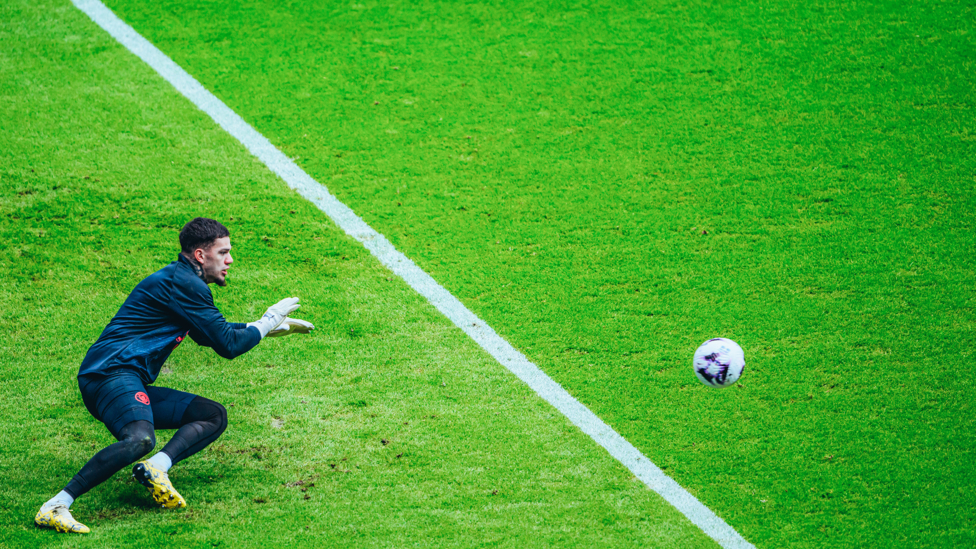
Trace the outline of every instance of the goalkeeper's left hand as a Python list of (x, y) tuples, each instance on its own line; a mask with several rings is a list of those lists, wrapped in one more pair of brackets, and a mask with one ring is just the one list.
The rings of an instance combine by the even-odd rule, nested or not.
[(278, 337), (293, 334), (308, 334), (314, 329), (314, 325), (311, 323), (303, 320), (286, 317), (278, 326), (270, 331), (267, 335), (267, 337)]

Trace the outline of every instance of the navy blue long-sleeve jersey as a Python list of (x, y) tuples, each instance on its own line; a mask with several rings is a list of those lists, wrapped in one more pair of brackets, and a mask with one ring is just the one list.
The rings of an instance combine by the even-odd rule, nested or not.
[(117, 369), (136, 371), (146, 385), (154, 382), (162, 366), (171, 353), (188, 335), (201, 346), (211, 347), (222, 357), (231, 359), (251, 349), (261, 341), (261, 332), (255, 327), (248, 327), (244, 324), (227, 322), (215, 305), (208, 284), (196, 274), (188, 259), (179, 254), (178, 260), (149, 276), (137, 285), (95, 343), (89, 348), (78, 375), (105, 374)]

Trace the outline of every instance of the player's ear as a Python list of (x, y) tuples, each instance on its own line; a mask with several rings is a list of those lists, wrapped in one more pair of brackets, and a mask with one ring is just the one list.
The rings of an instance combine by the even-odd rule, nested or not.
[(193, 251), (193, 256), (196, 261), (202, 264), (205, 262), (206, 256), (205, 252), (202, 248), (198, 248)]

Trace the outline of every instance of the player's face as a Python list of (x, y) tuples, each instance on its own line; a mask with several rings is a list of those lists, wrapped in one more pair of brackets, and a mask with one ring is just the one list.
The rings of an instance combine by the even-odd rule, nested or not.
[(231, 249), (230, 241), (229, 237), (224, 237), (216, 240), (209, 250), (198, 249), (196, 252), (198, 261), (201, 263), (203, 270), (206, 283), (215, 283), (220, 286), (226, 286), (226, 277), (228, 268), (233, 261), (230, 253)]

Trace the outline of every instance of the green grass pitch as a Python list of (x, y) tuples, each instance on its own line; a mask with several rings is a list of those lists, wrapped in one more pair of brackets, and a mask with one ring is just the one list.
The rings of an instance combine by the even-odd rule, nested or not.
[[(108, 6), (207, 87), (649, 458), (758, 547), (959, 547), (976, 545), (973, 360), (976, 203), (976, 11), (969, 2), (531, 3), (249, 3), (110, 0)], [(0, 547), (264, 546), (709, 547), (715, 544), (499, 365), (69, 2), (14, 0), (0, 5), (0, 242)], [(173, 469), (173, 479), (191, 506), (177, 513), (158, 511), (125, 471), (77, 501), (72, 510), (94, 533), (70, 538), (33, 528), (31, 517), (111, 435), (84, 410), (74, 379), (80, 359), (134, 284), (176, 257), (176, 232), (193, 215), (215, 216), (230, 226), (237, 262), (215, 300), (231, 320), (250, 321), (281, 296), (300, 295), (315, 335), (271, 340), (231, 363), (189, 344), (175, 352), (159, 384), (204, 394), (229, 406), (231, 427), (213, 447)], [(690, 369), (691, 353), (702, 340), (730, 336), (745, 348), (748, 368), (737, 387), (719, 392), (700, 386)]]

